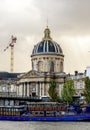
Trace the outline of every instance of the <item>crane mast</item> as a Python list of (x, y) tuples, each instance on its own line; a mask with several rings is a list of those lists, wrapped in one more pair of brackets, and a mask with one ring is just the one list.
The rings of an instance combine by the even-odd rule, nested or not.
[(11, 61), (10, 66), (10, 71), (13, 72), (14, 70), (14, 45), (12, 45), (11, 48), (11, 58), (10, 63)]
[(12, 35), (11, 38), (11, 43), (3, 50), (6, 51), (10, 46), (11, 48), (11, 53), (10, 64), (10, 68), (11, 74), (14, 70), (14, 43), (16, 43), (17, 38)]

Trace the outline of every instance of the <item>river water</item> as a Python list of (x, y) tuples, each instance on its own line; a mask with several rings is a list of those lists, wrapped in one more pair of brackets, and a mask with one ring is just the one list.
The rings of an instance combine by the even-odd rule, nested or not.
[(90, 122), (19, 122), (15, 121), (17, 122), (11, 121), (0, 121), (0, 130), (90, 130)]

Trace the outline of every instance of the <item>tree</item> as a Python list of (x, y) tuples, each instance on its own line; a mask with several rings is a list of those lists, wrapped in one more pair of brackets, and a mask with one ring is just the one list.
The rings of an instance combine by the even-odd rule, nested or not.
[(64, 102), (68, 102), (72, 103), (73, 101), (73, 96), (75, 93), (74, 85), (74, 81), (70, 79), (68, 80), (67, 80), (63, 87), (62, 91), (61, 92), (62, 99)]
[(85, 80), (85, 90), (84, 95), (86, 98), (86, 102), (89, 103), (90, 103), (90, 81), (89, 77), (86, 77)]
[(58, 102), (59, 98), (58, 94), (56, 90), (56, 83), (55, 82), (51, 82), (50, 85), (48, 92), (50, 97), (51, 97), (51, 101), (56, 102)]

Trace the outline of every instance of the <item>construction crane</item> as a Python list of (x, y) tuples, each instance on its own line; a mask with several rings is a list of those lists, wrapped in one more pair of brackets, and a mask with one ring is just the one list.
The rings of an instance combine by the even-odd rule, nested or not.
[(3, 50), (6, 51), (10, 46), (11, 48), (11, 53), (10, 64), (10, 68), (11, 74), (14, 70), (14, 43), (16, 43), (17, 38), (12, 35), (11, 38), (11, 43)]

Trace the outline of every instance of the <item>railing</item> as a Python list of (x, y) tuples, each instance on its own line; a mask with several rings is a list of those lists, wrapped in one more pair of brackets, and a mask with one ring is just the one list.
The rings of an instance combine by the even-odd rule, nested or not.
[(36, 97), (26, 96), (14, 95), (9, 95), (11, 94), (7, 95), (9, 94), (3, 94), (5, 95), (0, 94), (0, 98), (11, 98), (18, 99), (31, 100), (41, 100), (40, 97)]
[(74, 79), (81, 79), (87, 77), (84, 75), (76, 75), (78, 76), (72, 75), (74, 76), (70, 76), (69, 78)]
[(15, 96), (16, 94), (16, 92), (0, 92), (0, 96)]

